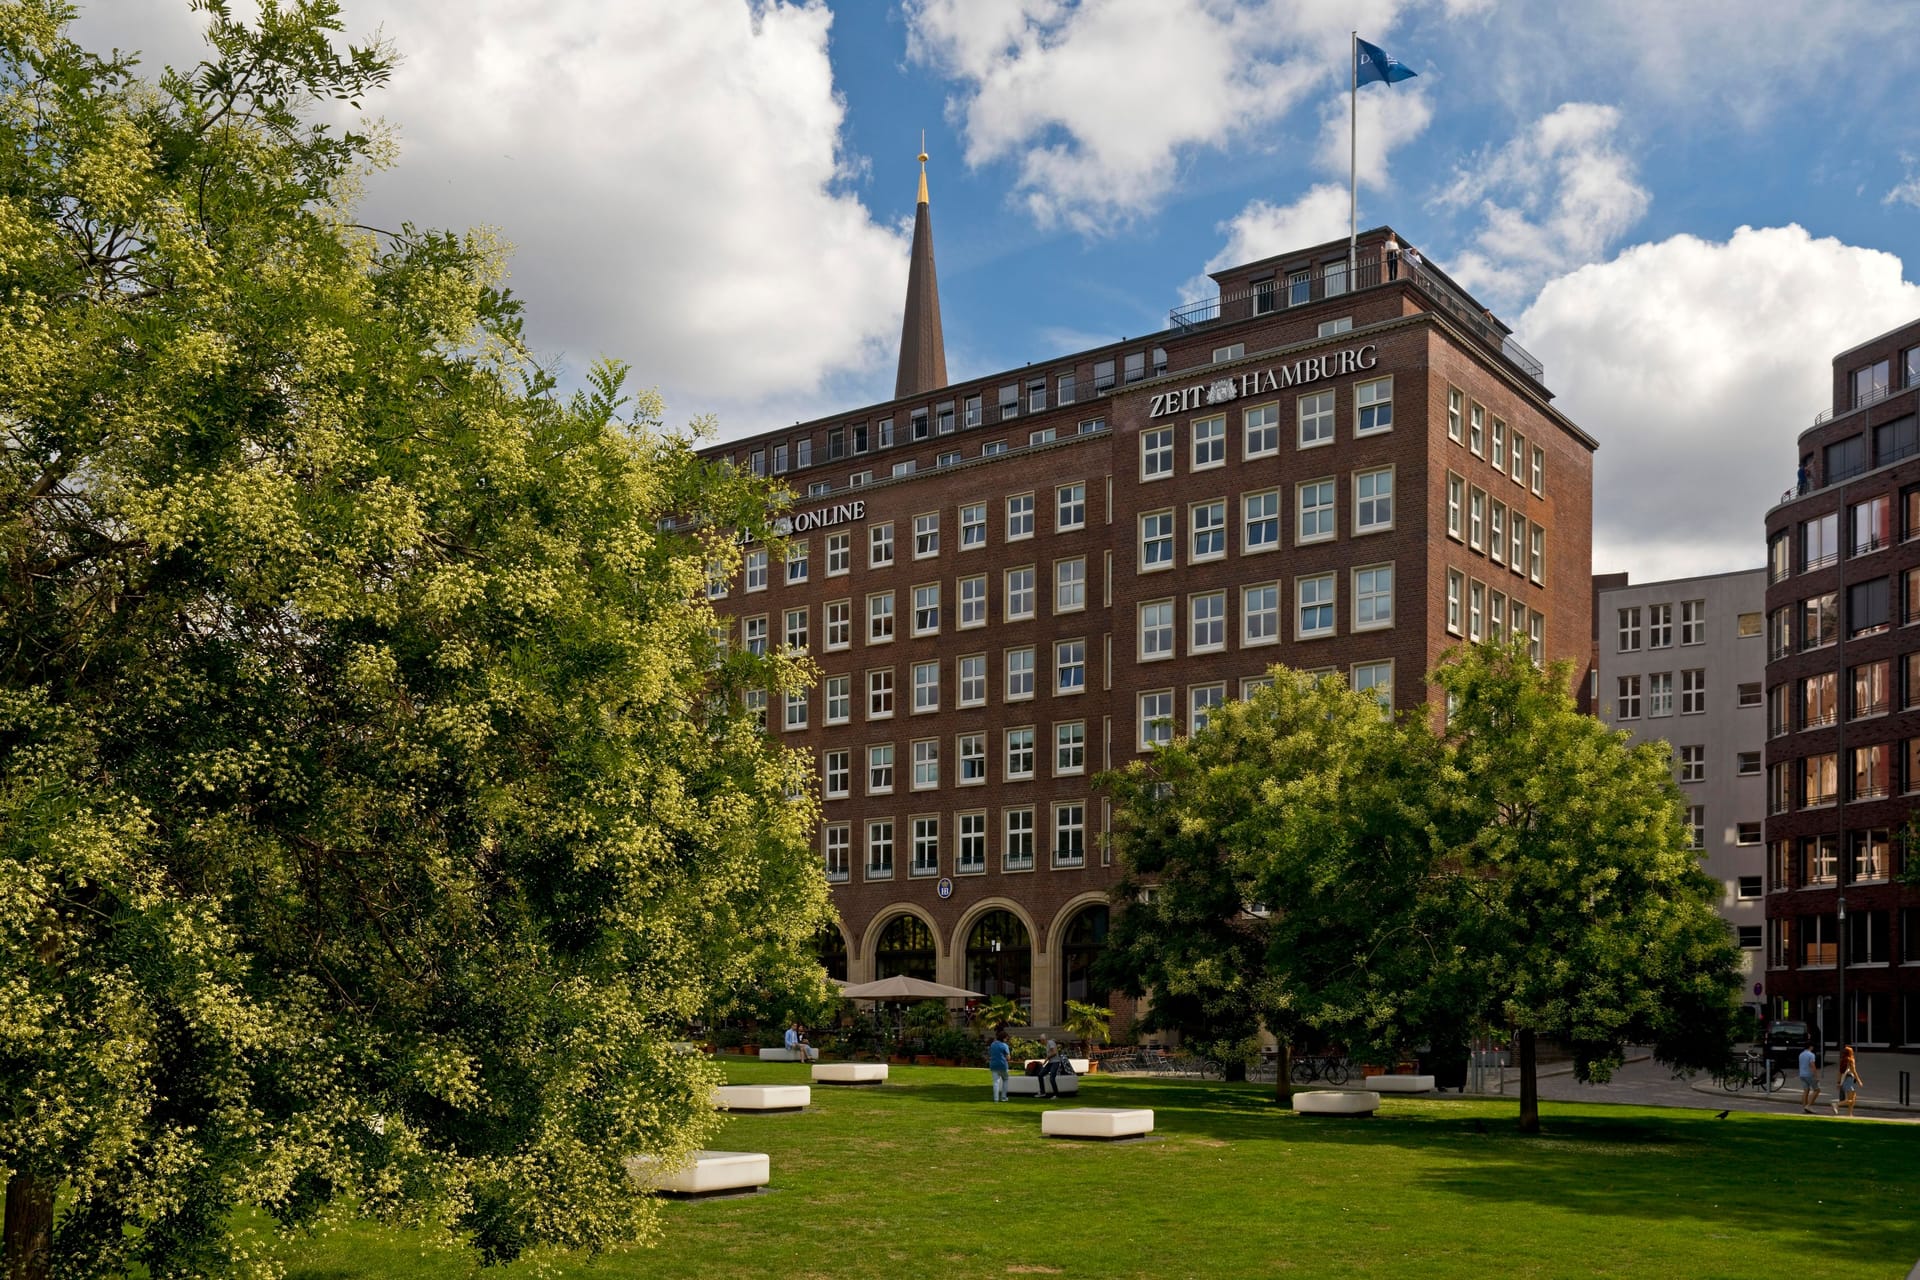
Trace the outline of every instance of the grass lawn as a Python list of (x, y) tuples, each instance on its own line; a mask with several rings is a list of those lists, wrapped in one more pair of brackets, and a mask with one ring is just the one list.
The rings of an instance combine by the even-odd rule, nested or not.
[[(808, 1113), (732, 1118), (711, 1146), (771, 1154), (774, 1190), (755, 1197), (668, 1205), (666, 1241), (657, 1249), (564, 1263), (567, 1273), (600, 1277), (898, 1277), (1024, 1274), (1113, 1277), (1385, 1276), (1484, 1277), (1904, 1277), (1920, 1255), (1920, 1127), (1755, 1114), (1545, 1103), (1543, 1137), (1518, 1136), (1513, 1102), (1387, 1098), (1375, 1120), (1296, 1116), (1273, 1106), (1270, 1087), (1096, 1076), (1084, 1078), (1078, 1105), (1153, 1107), (1157, 1140), (1116, 1146), (1041, 1139), (1036, 1100), (991, 1104), (985, 1070), (896, 1067), (885, 1089), (815, 1088)], [(289, 1274), (299, 1280), (471, 1274), (466, 1259), (423, 1253), (415, 1237), (357, 1226), (288, 1247)], [(728, 1068), (734, 1083), (804, 1081), (800, 1066), (741, 1062)]]

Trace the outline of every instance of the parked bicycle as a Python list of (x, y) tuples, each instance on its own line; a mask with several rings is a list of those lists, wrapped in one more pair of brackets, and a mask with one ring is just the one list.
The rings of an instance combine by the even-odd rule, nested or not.
[(1756, 1048), (1748, 1048), (1741, 1058), (1720, 1072), (1717, 1077), (1718, 1084), (1729, 1093), (1736, 1093), (1747, 1087), (1753, 1087), (1765, 1093), (1779, 1092), (1785, 1085), (1785, 1072)]
[(1345, 1084), (1351, 1077), (1350, 1067), (1343, 1057), (1331, 1055), (1305, 1055), (1294, 1058), (1291, 1069), (1291, 1080), (1297, 1084), (1306, 1084), (1322, 1080), (1335, 1086)]

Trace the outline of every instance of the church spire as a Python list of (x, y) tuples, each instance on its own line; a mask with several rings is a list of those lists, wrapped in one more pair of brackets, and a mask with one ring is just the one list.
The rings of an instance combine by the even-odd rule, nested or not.
[(921, 167), (895, 394), (898, 399), (944, 388), (948, 382), (933, 253), (929, 201), (925, 169), (927, 155), (923, 149), (919, 156)]

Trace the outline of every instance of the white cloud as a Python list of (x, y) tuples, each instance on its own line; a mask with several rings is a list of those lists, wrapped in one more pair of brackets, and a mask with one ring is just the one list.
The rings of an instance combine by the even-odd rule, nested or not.
[[(398, 128), (399, 166), (369, 183), (364, 216), (380, 225), (493, 226), (515, 247), (511, 285), (527, 301), (532, 342), (577, 368), (601, 353), (631, 359), (639, 380), (662, 383), (675, 414), (728, 408), (726, 429), (734, 434), (823, 399), (832, 380), (870, 376), (891, 361), (897, 339), (908, 246), (900, 228), (879, 224), (843, 184), (862, 162), (843, 151), (844, 102), (836, 92), (826, 50), (833, 16), (820, 0), (616, 5), (587, 0), (472, 0), (462, 5), (356, 0), (346, 14), (350, 36), (380, 30), (403, 55), (390, 88), (366, 104)], [(146, 69), (203, 56), (187, 6), (138, 0), (81, 28), (92, 44), (147, 48)]]
[(1389, 154), (1420, 135), (1431, 122), (1433, 111), (1424, 90), (1404, 83), (1365, 91), (1355, 95), (1358, 121), (1350, 139), (1349, 95), (1344, 92), (1323, 102), (1320, 109), (1321, 131), (1315, 158), (1317, 167), (1329, 175), (1346, 176), (1351, 161), (1360, 186), (1383, 190), (1390, 186)]
[(1441, 208), (1477, 207), (1483, 221), (1470, 249), (1455, 256), (1450, 271), (1457, 280), (1497, 303), (1520, 300), (1553, 276), (1598, 259), (1643, 216), (1652, 197), (1639, 183), (1635, 164), (1617, 139), (1622, 116), (1616, 107), (1590, 103), (1566, 103), (1544, 116), (1501, 147), (1480, 152), (1458, 166), (1452, 182), (1433, 202)]
[(1156, 208), (1176, 182), (1183, 157), (1196, 148), (1220, 148), (1269, 128), (1346, 66), (1349, 25), (1383, 32), (1401, 7), (1401, 0), (1277, 0), (1238, 5), (1204, 0), (909, 0), (909, 56), (958, 81), (961, 90), (948, 106), (966, 141), (966, 161), (974, 167), (1011, 159), (1017, 168), (1013, 194), (1041, 226), (1062, 224), (1088, 234), (1108, 231)]
[(1920, 209), (1920, 164), (1912, 155), (1902, 155), (1907, 175), (1904, 180), (1889, 190), (1883, 198), (1882, 203), (1890, 205), (1904, 203)]
[(1795, 439), (1831, 401), (1831, 357), (1848, 347), (1920, 315), (1920, 286), (1906, 281), (1899, 258), (1788, 227), (1739, 229), (1724, 243), (1683, 236), (1629, 248), (1607, 263), (1590, 265), (1549, 283), (1515, 328), (1544, 364), (1559, 407), (1599, 441), (1595, 478), (1595, 569), (1627, 569), (1637, 581), (1752, 567), (1764, 559), (1763, 514), (1795, 480)]

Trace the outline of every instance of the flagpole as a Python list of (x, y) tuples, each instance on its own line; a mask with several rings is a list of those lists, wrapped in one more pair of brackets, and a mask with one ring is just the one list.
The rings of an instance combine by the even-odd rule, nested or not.
[(1350, 235), (1347, 286), (1351, 290), (1356, 285), (1357, 253), (1357, 28), (1350, 33), (1351, 44), (1350, 53)]

